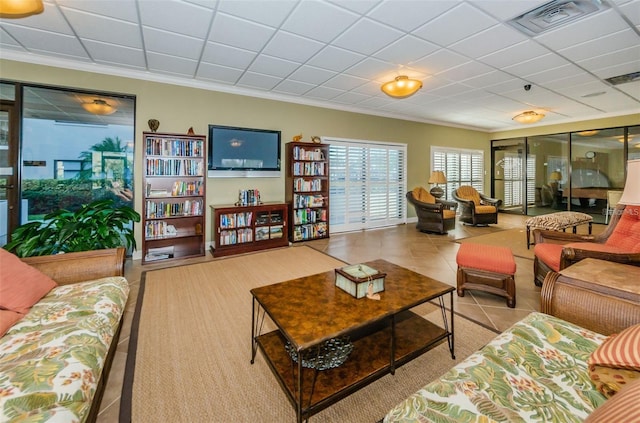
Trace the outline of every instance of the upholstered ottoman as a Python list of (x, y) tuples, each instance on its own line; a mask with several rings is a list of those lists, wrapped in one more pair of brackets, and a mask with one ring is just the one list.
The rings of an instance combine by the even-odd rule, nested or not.
[(508, 307), (514, 308), (516, 303), (516, 292), (514, 276), (516, 269), (516, 265), (511, 249), (504, 247), (470, 243), (462, 243), (458, 251), (456, 261), (458, 266), (457, 275), (457, 292), (460, 297), (464, 296), (466, 289), (479, 290), (499, 295), (506, 298)]
[(530, 234), (531, 228), (535, 228), (558, 231), (562, 230), (564, 233), (568, 227), (572, 227), (575, 235), (577, 226), (584, 224), (589, 224), (588, 233), (592, 234), (592, 224), (593, 218), (588, 214), (579, 212), (565, 211), (531, 217), (525, 221), (527, 242), (527, 250), (530, 246)]

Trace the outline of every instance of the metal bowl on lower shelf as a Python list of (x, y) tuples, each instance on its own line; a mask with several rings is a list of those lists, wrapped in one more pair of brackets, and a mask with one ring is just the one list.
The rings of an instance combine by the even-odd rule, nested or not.
[[(316, 347), (311, 348), (302, 353), (302, 367), (320, 370), (325, 370), (338, 367), (344, 363), (353, 349), (353, 345), (350, 341), (348, 336), (333, 338)], [(298, 353), (288, 341), (284, 347), (291, 357), (293, 361), (297, 363), (298, 357)]]

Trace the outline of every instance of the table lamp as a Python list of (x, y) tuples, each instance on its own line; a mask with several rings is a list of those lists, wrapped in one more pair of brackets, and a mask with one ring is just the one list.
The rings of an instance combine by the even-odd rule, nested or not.
[(430, 177), (428, 181), (429, 184), (435, 184), (435, 186), (430, 190), (430, 194), (437, 199), (441, 198), (444, 194), (444, 190), (438, 186), (441, 184), (446, 184), (447, 180), (445, 176), (443, 171), (432, 171)]
[(640, 206), (640, 159), (636, 159), (627, 161), (627, 176), (625, 185), (623, 191), (623, 193), (619, 201), (620, 204), (635, 206)]

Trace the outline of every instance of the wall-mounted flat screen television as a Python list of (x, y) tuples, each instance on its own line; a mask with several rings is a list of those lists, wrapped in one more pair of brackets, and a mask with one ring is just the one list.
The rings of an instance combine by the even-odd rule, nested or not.
[(281, 173), (281, 131), (275, 130), (246, 128), (216, 125), (209, 125), (208, 152), (208, 177), (279, 177)]

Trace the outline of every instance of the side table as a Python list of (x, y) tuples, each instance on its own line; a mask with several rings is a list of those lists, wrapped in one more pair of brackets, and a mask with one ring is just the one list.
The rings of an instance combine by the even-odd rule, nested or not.
[(572, 227), (574, 235), (576, 232), (577, 226), (584, 224), (589, 224), (588, 233), (592, 234), (592, 227), (593, 217), (585, 213), (568, 211), (535, 216), (530, 218), (525, 221), (527, 242), (527, 250), (530, 246), (530, 232), (532, 228), (536, 228), (557, 231), (561, 230), (565, 232), (567, 228)]
[[(640, 322), (640, 283), (640, 267), (591, 258), (587, 258), (558, 272), (549, 272), (545, 278), (541, 293), (541, 311), (558, 317), (605, 335), (616, 333), (625, 328)], [(591, 310), (593, 313), (586, 313), (585, 310)]]

